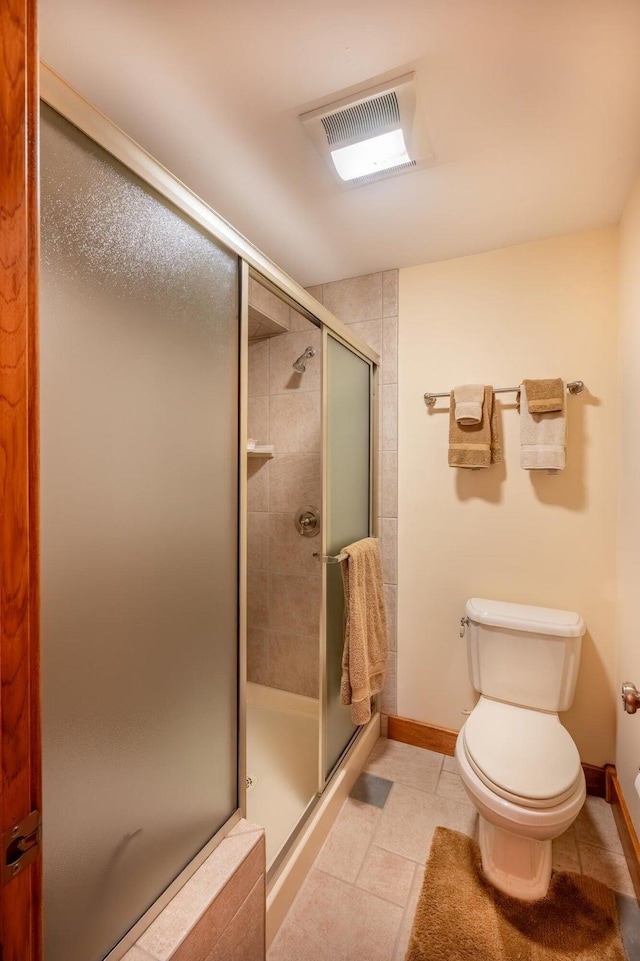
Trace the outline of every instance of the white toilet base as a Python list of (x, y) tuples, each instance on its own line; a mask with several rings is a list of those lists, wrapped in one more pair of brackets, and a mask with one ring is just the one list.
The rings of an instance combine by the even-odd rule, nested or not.
[(543, 898), (547, 893), (552, 871), (552, 840), (538, 840), (513, 834), (491, 823), (480, 814), (479, 819), (479, 844), (484, 874), (495, 887), (506, 894), (519, 899), (531, 901)]

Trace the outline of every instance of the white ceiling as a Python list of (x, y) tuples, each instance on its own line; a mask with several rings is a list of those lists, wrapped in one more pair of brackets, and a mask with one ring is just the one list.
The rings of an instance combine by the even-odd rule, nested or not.
[[(305, 286), (382, 269), (444, 259), (617, 221), (634, 176), (640, 169), (640, 0), (292, 0), (40, 0), (41, 58)], [(298, 120), (298, 114), (366, 82), (396, 76), (411, 70), (417, 73), (436, 161), (433, 167), (344, 192), (338, 187)]]

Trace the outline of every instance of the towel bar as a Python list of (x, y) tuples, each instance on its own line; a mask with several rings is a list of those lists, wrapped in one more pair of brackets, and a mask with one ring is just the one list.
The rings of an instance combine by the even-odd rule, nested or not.
[[(425, 392), (424, 397), (426, 405), (430, 408), (434, 406), (437, 398), (450, 396), (450, 392)], [(584, 382), (580, 380), (568, 382), (566, 386), (570, 394), (577, 394), (581, 392), (586, 388)], [(516, 392), (520, 390), (519, 386), (515, 387), (508, 387), (494, 388), (493, 393)]]
[(314, 552), (312, 557), (318, 558), (321, 562), (329, 564), (335, 564), (340, 563), (347, 559), (348, 555), (346, 552), (342, 552), (335, 556), (329, 555), (322, 555), (318, 552)]

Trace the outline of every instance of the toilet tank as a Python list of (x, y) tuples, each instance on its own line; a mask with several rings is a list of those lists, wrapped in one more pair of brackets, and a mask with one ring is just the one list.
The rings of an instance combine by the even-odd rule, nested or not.
[(580, 660), (581, 641), (585, 628), (582, 616), (573, 612), (471, 597), (466, 603), (468, 659), (471, 683), (477, 692), (496, 699), (531, 708), (556, 712), (567, 710), (573, 701)]

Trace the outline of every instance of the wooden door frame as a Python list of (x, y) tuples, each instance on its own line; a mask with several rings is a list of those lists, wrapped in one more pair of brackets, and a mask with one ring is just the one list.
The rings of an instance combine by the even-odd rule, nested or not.
[[(40, 753), (38, 536), (38, 185), (37, 155), (38, 137), (38, 68), (36, 0), (1, 0), (0, 7), (0, 683), (0, 832), (5, 833), (32, 811), (41, 809), (41, 757)], [(40, 853), (36, 860), (0, 888), (0, 958), (4, 961), (41, 961), (42, 870)]]

